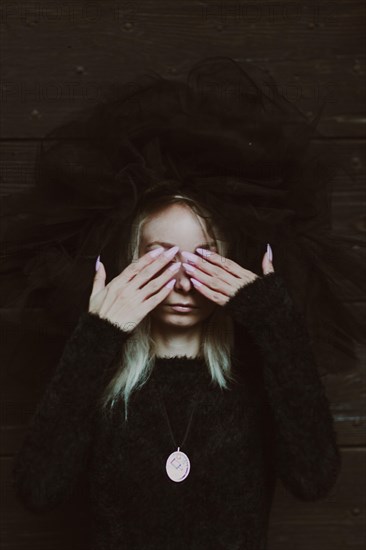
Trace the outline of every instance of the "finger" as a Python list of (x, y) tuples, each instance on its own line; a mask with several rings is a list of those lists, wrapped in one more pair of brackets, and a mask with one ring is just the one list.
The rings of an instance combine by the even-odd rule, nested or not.
[(100, 260), (99, 263), (99, 267), (98, 271), (96, 271), (94, 278), (94, 280), (92, 290), (90, 297), (91, 298), (105, 288), (106, 272), (103, 264)]
[(162, 302), (165, 298), (171, 291), (174, 287), (176, 280), (175, 278), (174, 278), (166, 284), (155, 294), (154, 294), (148, 298), (143, 302), (147, 308), (147, 312), (151, 311), (153, 309)]
[(192, 277), (191, 276), (200, 282), (204, 283), (205, 285), (215, 292), (219, 292), (229, 296), (231, 294), (233, 286), (238, 279), (227, 272), (222, 270), (218, 271), (220, 268), (214, 267), (212, 276), (193, 266), (188, 264), (183, 264), (183, 267), (188, 276)]
[(227, 300), (227, 296), (226, 296), (219, 292), (211, 290), (211, 289), (204, 284), (192, 277), (190, 277), (190, 281), (191, 280), (193, 285), (201, 294), (209, 299), (213, 302), (219, 305), (223, 305), (225, 304)]
[[(171, 262), (176, 255), (180, 247), (175, 246), (170, 249), (163, 252), (157, 258), (153, 258), (153, 261), (148, 262), (139, 272), (133, 280), (133, 286), (136, 288), (140, 288), (151, 280), (155, 275), (159, 275), (162, 270), (167, 267), (167, 264)], [(180, 265), (180, 262), (175, 262), (175, 264)]]
[[(112, 282), (114, 287), (118, 288), (128, 283), (135, 288), (139, 288), (150, 278), (157, 272), (161, 270), (164, 265), (171, 260), (171, 257), (167, 257), (164, 252), (164, 247), (148, 252), (139, 258), (132, 261)], [(146, 268), (151, 266), (150, 270)], [(151, 253), (154, 252), (154, 257)]]
[(172, 277), (175, 277), (179, 270), (181, 262), (175, 262), (174, 264), (167, 267), (164, 270), (159, 276), (155, 277), (150, 280), (143, 286), (139, 289), (143, 294), (145, 299), (151, 295), (155, 293), (160, 290), (162, 286), (166, 285)]
[[(240, 279), (246, 271), (234, 261), (221, 255), (216, 252), (198, 248), (195, 250), (199, 255), (183, 251), (182, 252), (182, 256), (186, 258), (186, 261), (210, 274), (215, 273), (217, 277), (221, 271), (223, 277), (223, 270)], [(216, 272), (214, 270), (216, 266)]]
[[(139, 258), (133, 260), (125, 269), (122, 273), (129, 282), (136, 277), (140, 272), (142, 270), (147, 266), (151, 264), (157, 260), (164, 252), (164, 248), (160, 246), (160, 248), (146, 253)], [(154, 252), (154, 254), (151, 253)]]

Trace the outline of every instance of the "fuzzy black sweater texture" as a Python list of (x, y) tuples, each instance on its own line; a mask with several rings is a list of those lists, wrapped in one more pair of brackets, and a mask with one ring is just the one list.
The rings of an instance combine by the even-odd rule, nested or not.
[[(235, 380), (226, 391), (212, 383), (205, 360), (186, 356), (158, 357), (150, 379), (130, 398), (128, 422), (124, 422), (124, 407), (116, 407), (111, 416), (96, 412), (95, 404), (101, 390), (112, 376), (114, 360), (126, 340), (133, 334), (94, 314), (83, 312), (75, 329), (66, 344), (59, 362), (33, 417), (23, 443), (14, 460), (13, 483), (18, 498), (26, 509), (36, 513), (52, 510), (71, 497), (77, 480), (82, 472), (87, 472), (93, 521), (90, 548), (94, 550), (263, 550), (267, 548), (267, 529), (276, 479), (280, 478), (285, 488), (297, 498), (306, 501), (314, 501), (327, 496), (337, 480), (341, 464), (330, 407), (311, 348), (304, 320), (293, 304), (282, 277), (276, 273), (269, 273), (240, 288), (223, 307), (233, 317), (235, 328), (235, 347), (232, 355)], [(170, 480), (165, 469), (166, 460), (182, 441), (196, 396), (200, 399), (184, 447), (191, 463), (191, 472), (181, 483)], [(164, 400), (174, 436), (174, 443), (156, 391), (157, 385)]]

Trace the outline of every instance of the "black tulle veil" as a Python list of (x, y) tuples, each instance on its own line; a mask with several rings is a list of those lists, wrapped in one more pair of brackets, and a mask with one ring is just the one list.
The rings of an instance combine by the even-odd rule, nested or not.
[(26, 192), (3, 197), (1, 285), (3, 323), (21, 324), (22, 328), (67, 336), (74, 327), (81, 312), (87, 308), (93, 281), (96, 257), (100, 254), (107, 271), (108, 282), (118, 274), (117, 254), (127, 238), (136, 208), (143, 201), (180, 191), (200, 201), (230, 237), (232, 245), (231, 258), (261, 276), (261, 262), (268, 242), (272, 246), (275, 270), (283, 276), (293, 300), (304, 316), (321, 371), (326, 373), (346, 370), (353, 367), (365, 342), (362, 311), (355, 304), (365, 298), (364, 240), (359, 237), (348, 237), (334, 233), (331, 204), (332, 182), (340, 170), (345, 170), (334, 153), (317, 147), (323, 137), (317, 129), (326, 100), (311, 121), (279, 93), (277, 85), (268, 72), (250, 63), (238, 63), (229, 57), (211, 57), (194, 64), (185, 79), (167, 79), (151, 71), (137, 76), (132, 82), (116, 82), (107, 89), (102, 101), (82, 111), (46, 135), (41, 141), (35, 161), (33, 188)]

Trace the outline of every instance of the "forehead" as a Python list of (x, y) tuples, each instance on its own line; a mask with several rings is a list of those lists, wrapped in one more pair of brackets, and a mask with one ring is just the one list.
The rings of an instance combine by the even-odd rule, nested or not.
[(187, 239), (201, 239), (206, 237), (206, 229), (204, 220), (198, 219), (194, 212), (188, 207), (181, 205), (169, 205), (169, 206), (157, 212), (151, 214), (144, 224), (141, 236), (143, 240), (157, 239), (174, 242), (174, 235), (177, 238), (185, 237)]

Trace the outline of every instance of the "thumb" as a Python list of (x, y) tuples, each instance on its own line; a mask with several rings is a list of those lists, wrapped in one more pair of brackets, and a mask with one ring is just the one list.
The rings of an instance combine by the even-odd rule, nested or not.
[(94, 279), (92, 290), (90, 297), (91, 298), (105, 288), (106, 272), (103, 263), (99, 260), (99, 256), (98, 258), (99, 262), (97, 270), (95, 274)]

